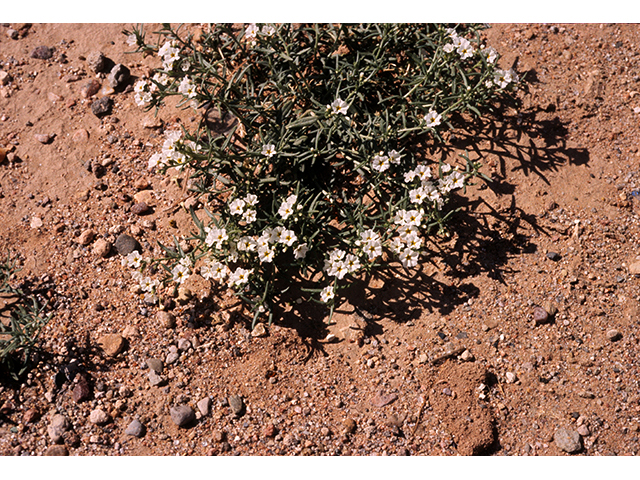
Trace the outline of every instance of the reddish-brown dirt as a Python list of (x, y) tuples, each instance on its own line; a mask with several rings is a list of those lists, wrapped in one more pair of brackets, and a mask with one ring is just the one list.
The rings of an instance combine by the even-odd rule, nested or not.
[[(639, 202), (640, 32), (636, 24), (494, 25), (485, 32), (487, 42), (501, 53), (500, 66), (514, 69), (526, 79), (513, 105), (506, 105), (481, 120), (459, 118), (445, 145), (430, 150), (431, 158), (455, 160), (466, 151), (472, 159), (480, 159), (491, 182), (480, 182), (455, 198), (449, 237), (433, 239), (431, 252), (413, 277), (400, 271), (383, 274), (347, 296), (330, 322), (322, 321), (326, 312), (293, 306), (260, 337), (253, 336), (233, 299), (201, 282), (190, 285), (194, 297), (174, 300), (175, 327), (167, 328), (156, 306), (145, 305), (115, 249), (103, 259), (98, 250), (123, 232), (135, 237), (148, 257), (159, 253), (157, 243), (188, 233), (192, 222), (180, 203), (188, 200), (185, 174), (164, 177), (146, 169), (148, 157), (162, 144), (164, 128), (195, 124), (194, 112), (163, 107), (155, 119), (135, 105), (132, 89), (82, 96), (91, 78), (106, 86), (105, 74), (92, 73), (86, 60), (95, 50), (130, 69), (135, 81), (157, 66), (156, 59), (129, 53), (120, 24), (1, 24), (0, 29), (0, 70), (9, 74), (0, 89), (0, 145), (6, 153), (0, 166), (0, 250), (17, 257), (22, 268), (15, 281), (49, 299), (55, 316), (43, 331), (41, 360), (20, 385), (6, 381), (0, 389), (0, 452), (9, 455), (69, 454), (74, 455), (472, 455), (567, 455), (570, 448), (555, 433), (564, 428), (580, 436), (578, 455), (633, 455), (638, 452), (640, 427), (638, 382), (640, 274)], [(185, 427), (178, 427), (171, 415), (172, 406), (189, 405), (198, 417)], [(90, 103), (107, 94), (114, 100), (112, 113), (99, 119), (91, 112)], [(140, 217), (130, 210), (138, 194), (153, 202), (151, 213)], [(161, 360), (162, 366), (160, 385), (154, 385), (147, 359)], [(32, 50), (42, 45), (56, 48), (50, 60), (31, 58)], [(109, 357), (106, 336), (125, 343), (121, 352)], [(556, 313), (543, 323), (535, 322), (536, 306)], [(146, 428), (139, 437), (125, 432), (135, 418)], [(66, 416), (67, 425), (56, 439), (54, 415)], [(236, 395), (242, 398), (242, 410), (234, 414)], [(98, 409), (108, 414), (107, 424), (99, 421)], [(36, 139), (41, 133), (52, 137), (46, 144)], [(324, 343), (330, 332), (341, 341)]]

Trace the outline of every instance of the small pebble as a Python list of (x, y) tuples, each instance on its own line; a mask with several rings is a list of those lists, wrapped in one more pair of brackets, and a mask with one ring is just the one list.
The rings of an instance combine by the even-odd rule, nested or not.
[(73, 133), (72, 140), (73, 142), (78, 143), (85, 142), (89, 140), (89, 134), (87, 130), (85, 129), (78, 129)]
[(190, 341), (189, 340), (184, 338), (179, 338), (177, 344), (178, 350), (183, 351), (187, 351), (192, 346)]
[(554, 441), (557, 446), (564, 451), (570, 453), (575, 453), (581, 450), (582, 447), (580, 434), (576, 431), (570, 430), (564, 428), (560, 428), (555, 432), (554, 437)]
[(94, 255), (104, 258), (108, 257), (111, 251), (112, 246), (111, 243), (104, 239), (100, 238), (94, 244), (92, 251)]
[(356, 431), (357, 427), (357, 425), (356, 421), (351, 418), (349, 418), (344, 421), (343, 426), (343, 433), (346, 434), (352, 434)]
[(17, 30), (9, 28), (5, 32), (7, 37), (13, 40), (17, 40), (19, 37), (19, 33)]
[(130, 77), (130, 72), (128, 68), (122, 64), (116, 64), (111, 71), (107, 77), (107, 81), (110, 87), (114, 89), (120, 88), (126, 84)]
[(106, 334), (99, 338), (98, 342), (107, 356), (113, 357), (119, 354), (125, 349), (126, 345), (126, 340), (119, 334)]
[(5, 86), (11, 82), (12, 78), (12, 77), (8, 72), (2, 71), (0, 69), (0, 85), (1, 85)]
[(549, 252), (546, 254), (547, 258), (548, 258), (553, 261), (557, 261), (560, 259), (560, 255), (556, 252)]
[(125, 256), (127, 255), (135, 250), (141, 251), (141, 247), (136, 239), (128, 235), (124, 234), (120, 234), (117, 238), (114, 245), (118, 253)]
[(194, 413), (193, 409), (186, 405), (181, 405), (170, 408), (170, 415), (173, 422), (180, 427), (184, 427), (190, 424), (196, 420), (195, 411)]
[(167, 356), (165, 360), (165, 363), (168, 364), (172, 364), (176, 362), (179, 358), (179, 354), (176, 352), (170, 352)]
[(138, 419), (134, 419), (128, 426), (125, 431), (125, 434), (132, 436), (138, 437), (139, 438), (143, 436), (145, 431), (145, 427)]
[(238, 395), (231, 395), (228, 399), (229, 405), (234, 415), (238, 417), (242, 415), (244, 410), (244, 403), (242, 398)]
[(162, 310), (158, 311), (156, 317), (160, 326), (168, 329), (176, 327), (176, 321), (175, 317), (172, 313)]
[(144, 202), (134, 204), (131, 208), (131, 213), (135, 214), (136, 215), (143, 215), (149, 212), (150, 210), (149, 206)]
[(591, 434), (590, 430), (588, 426), (583, 424), (584, 425), (580, 425), (577, 429), (577, 433), (583, 437), (588, 436)]
[(46, 59), (50, 59), (53, 55), (54, 50), (52, 48), (45, 46), (39, 46), (34, 49), (31, 53), (31, 58), (46, 60)]
[(91, 79), (81, 87), (80, 94), (83, 98), (87, 99), (95, 95), (99, 91), (101, 86), (100, 82), (95, 79)]
[(49, 447), (48, 447), (44, 454), (44, 456), (68, 456), (69, 454), (66, 446), (62, 445), (53, 445)]
[(622, 334), (617, 330), (615, 329), (611, 329), (607, 331), (606, 335), (609, 341), (613, 342), (617, 341), (622, 338)]
[(544, 308), (537, 306), (533, 308), (533, 317), (536, 324), (542, 324), (546, 323), (549, 319), (549, 314)]
[(43, 144), (48, 144), (53, 140), (53, 136), (49, 134), (34, 134), (34, 138), (39, 142)]
[(106, 59), (102, 52), (94, 51), (87, 56), (86, 61), (90, 69), (95, 73), (99, 73), (103, 71), (106, 65)]
[(47, 429), (50, 438), (53, 443), (60, 443), (62, 439), (63, 434), (70, 428), (70, 424), (65, 416), (61, 414), (57, 414), (53, 416), (53, 417)]
[(277, 428), (271, 423), (265, 425), (262, 430), (263, 436), (268, 438), (272, 438), (276, 436), (278, 432)]
[(98, 100), (94, 101), (91, 105), (91, 110), (94, 115), (98, 117), (104, 116), (110, 114), (113, 106), (113, 100), (109, 97), (103, 97)]
[(461, 361), (470, 362), (476, 359), (474, 357), (473, 355), (469, 350), (465, 350), (460, 356)]
[(146, 363), (150, 370), (151, 370), (157, 373), (162, 373), (163, 369), (163, 363), (161, 359), (154, 358), (150, 358), (146, 360)]
[(90, 244), (93, 240), (95, 236), (95, 231), (91, 229), (87, 229), (82, 232), (78, 238), (78, 243), (81, 245), (85, 246)]
[(166, 380), (154, 370), (150, 370), (147, 375), (151, 385), (154, 386), (161, 386), (165, 384)]
[(506, 378), (507, 383), (509, 383), (511, 384), (516, 382), (517, 378), (516, 374), (515, 374), (511, 372), (507, 372), (505, 376)]
[(197, 402), (197, 405), (198, 409), (202, 415), (202, 416), (206, 416), (209, 415), (211, 407), (211, 399), (210, 397), (206, 397)]
[(251, 333), (251, 336), (256, 338), (265, 337), (267, 336), (267, 332), (265, 327), (263, 323), (257, 323)]
[(109, 422), (109, 417), (107, 413), (106, 413), (101, 409), (96, 409), (92, 411), (91, 412), (89, 418), (90, 422), (96, 425), (103, 425)]

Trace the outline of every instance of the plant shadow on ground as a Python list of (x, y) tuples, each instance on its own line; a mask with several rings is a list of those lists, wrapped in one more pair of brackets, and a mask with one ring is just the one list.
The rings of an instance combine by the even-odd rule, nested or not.
[[(526, 111), (515, 108), (516, 114), (500, 114), (517, 105), (500, 105), (493, 116), (473, 119), (458, 117), (452, 119), (453, 129), (448, 143), (435, 146), (419, 142), (411, 149), (427, 151), (430, 159), (450, 160), (465, 152), (473, 152), (475, 158), (496, 160), (496, 170), (491, 180), (477, 179), (479, 189), (492, 189), (499, 205), (492, 205), (480, 195), (470, 199), (462, 194), (451, 197), (448, 208), (457, 210), (447, 225), (449, 237), (437, 237), (427, 243), (429, 253), (423, 257), (422, 265), (414, 272), (408, 272), (397, 263), (376, 272), (375, 276), (355, 282), (340, 293), (341, 297), (334, 312), (357, 315), (367, 321), (367, 336), (381, 335), (384, 331), (379, 321), (385, 318), (401, 324), (417, 320), (424, 311), (446, 315), (468, 300), (479, 296), (480, 291), (473, 281), (474, 277), (484, 274), (498, 282), (505, 283), (505, 277), (516, 272), (507, 266), (509, 258), (518, 255), (536, 253), (537, 247), (524, 232), (525, 228), (543, 235), (550, 233), (537, 223), (536, 215), (521, 208), (514, 193), (516, 185), (507, 179), (507, 171), (520, 172), (526, 177), (537, 176), (548, 184), (547, 174), (569, 164), (583, 165), (589, 162), (589, 152), (585, 149), (568, 147), (565, 140), (568, 131), (565, 125), (557, 116), (550, 120), (535, 118), (542, 109), (535, 107)], [(273, 320), (283, 327), (295, 329), (310, 351), (308, 358), (315, 352), (324, 352), (321, 340), (327, 336), (328, 329), (324, 321), (328, 313), (326, 306), (305, 303), (299, 306), (295, 304), (296, 293), (290, 292), (291, 308), (276, 308)]]

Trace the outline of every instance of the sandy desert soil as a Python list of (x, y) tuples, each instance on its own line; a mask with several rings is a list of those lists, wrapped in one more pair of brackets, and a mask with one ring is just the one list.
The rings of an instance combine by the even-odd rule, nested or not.
[[(635, 455), (640, 448), (639, 340), (640, 272), (639, 203), (640, 27), (621, 24), (522, 25), (498, 24), (485, 31), (488, 42), (502, 54), (501, 67), (513, 67), (528, 80), (513, 103), (481, 121), (460, 120), (445, 144), (432, 148), (432, 157), (454, 160), (464, 151), (484, 162), (483, 172), (493, 178), (456, 197), (450, 239), (439, 239), (415, 276), (406, 279), (399, 271), (376, 279), (341, 304), (331, 324), (323, 321), (323, 313), (293, 307), (261, 337), (254, 336), (233, 299), (202, 284), (191, 285), (193, 297), (176, 298), (162, 307), (145, 305), (121, 262), (116, 240), (123, 234), (133, 237), (148, 256), (158, 252), (157, 243), (189, 230), (190, 220), (182, 205), (190, 201), (184, 176), (166, 177), (147, 171), (147, 159), (161, 145), (163, 129), (196, 122), (193, 112), (164, 108), (155, 119), (135, 105), (131, 84), (157, 66), (156, 59), (129, 53), (120, 24), (1, 24), (0, 33), (0, 146), (8, 151), (0, 166), (0, 250), (18, 257), (22, 268), (15, 282), (49, 300), (55, 316), (43, 331), (41, 360), (20, 385), (6, 380), (0, 388), (0, 452), (6, 455), (616, 455)], [(92, 53), (100, 51), (113, 64), (128, 66), (133, 79), (118, 91), (108, 91), (107, 72), (95, 73)], [(98, 118), (90, 105), (105, 95), (113, 100), (112, 112)], [(138, 216), (134, 207), (142, 198), (152, 204), (151, 212)], [(54, 49), (49, 59), (33, 58), (34, 49), (44, 46)], [(184, 427), (176, 424), (178, 413), (196, 417)], [(323, 343), (329, 332), (341, 339), (338, 343)]]

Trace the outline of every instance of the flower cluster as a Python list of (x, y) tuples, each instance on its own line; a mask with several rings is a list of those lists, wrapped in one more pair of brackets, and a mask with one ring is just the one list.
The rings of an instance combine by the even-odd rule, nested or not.
[(144, 292), (144, 302), (150, 304), (155, 304), (158, 300), (158, 289), (161, 283), (156, 279), (154, 279), (149, 276), (144, 276), (142, 270), (146, 262), (138, 251), (134, 250), (126, 256), (122, 258), (121, 262), (122, 266), (136, 269), (132, 273), (132, 279), (137, 282), (140, 288), (140, 291)]
[(458, 54), (461, 60), (473, 57), (475, 53), (475, 49), (469, 40), (465, 38), (458, 35), (455, 29), (445, 29), (451, 40), (451, 43), (446, 44), (443, 48), (444, 52), (450, 53), (455, 50)]
[[(440, 132), (455, 112), (476, 112), (504, 93), (507, 86), (518, 81), (514, 72), (496, 69), (497, 51), (469, 40), (477, 31), (465, 26), (457, 30), (411, 24), (302, 26), (249, 24), (241, 32), (224, 25), (213, 26), (204, 40), (177, 42), (178, 34), (166, 26), (156, 50), (164, 68), (150, 80), (136, 83), (135, 98), (139, 105), (157, 104), (170, 95), (181, 95), (185, 103), (197, 101), (235, 116), (243, 134), (210, 134), (203, 122), (197, 134), (167, 129), (161, 151), (149, 157), (149, 169), (188, 168), (189, 175), (200, 182), (204, 210), (192, 214), (198, 230), (191, 239), (199, 242), (188, 256), (167, 250), (165, 281), (179, 285), (193, 274), (232, 290), (251, 306), (256, 318), (282, 302), (282, 292), (300, 285), (300, 296), (333, 306), (338, 290), (375, 269), (397, 261), (408, 271), (418, 266), (433, 225), (442, 227), (448, 214), (442, 212), (452, 192), (465, 186), (469, 178), (477, 175), (481, 164), (467, 159), (466, 170), (422, 159), (422, 152), (412, 152), (417, 138), (441, 140)], [(357, 56), (331, 53), (323, 45), (347, 46), (347, 42), (363, 46)], [(145, 261), (134, 255), (125, 264), (143, 269)], [(396, 55), (420, 45), (420, 55)], [(155, 294), (157, 286), (146, 282), (146, 292)]]

